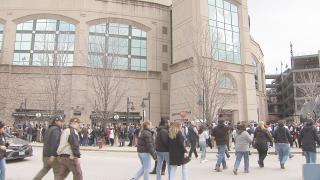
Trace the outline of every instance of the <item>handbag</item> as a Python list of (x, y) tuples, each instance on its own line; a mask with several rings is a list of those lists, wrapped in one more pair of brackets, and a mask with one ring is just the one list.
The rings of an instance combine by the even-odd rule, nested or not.
[(187, 156), (183, 158), (183, 164), (186, 164), (191, 161), (191, 158), (188, 156)]

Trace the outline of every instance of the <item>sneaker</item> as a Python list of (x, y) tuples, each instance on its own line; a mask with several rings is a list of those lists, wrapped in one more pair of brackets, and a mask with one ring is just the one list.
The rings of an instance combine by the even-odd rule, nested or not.
[(223, 169), (224, 170), (228, 169), (227, 166), (224, 166)]
[(200, 163), (204, 163), (209, 161), (206, 159), (202, 160), (201, 159)]
[(223, 171), (219, 168), (221, 167), (216, 167), (214, 170), (217, 172), (221, 172)]
[(238, 169), (234, 169), (233, 171), (234, 175), (238, 175), (237, 170)]

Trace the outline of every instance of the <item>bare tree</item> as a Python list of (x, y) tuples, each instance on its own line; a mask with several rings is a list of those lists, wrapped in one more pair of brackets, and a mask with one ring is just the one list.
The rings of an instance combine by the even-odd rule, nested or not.
[(185, 77), (192, 75), (191, 80), (186, 80), (189, 93), (191, 93), (193, 97), (196, 97), (196, 103), (194, 99), (186, 101), (194, 117), (198, 119), (202, 119), (205, 121), (210, 122), (215, 119), (220, 110), (221, 110), (230, 102), (232, 95), (232, 90), (223, 87), (223, 82), (225, 75), (223, 62), (217, 60), (216, 56), (216, 52), (215, 45), (216, 42), (209, 31), (205, 30), (198, 34), (191, 42), (191, 46), (193, 58), (188, 61), (188, 65), (191, 70), (187, 73), (191, 73)]
[[(66, 69), (66, 67), (72, 65), (72, 61), (70, 61), (70, 49), (72, 49), (73, 45), (72, 43), (68, 43), (70, 38), (75, 35), (67, 33), (65, 34), (61, 34), (54, 36), (50, 34), (43, 34), (40, 39), (41, 39), (38, 49), (40, 49), (43, 53), (35, 55), (33, 63), (36, 64), (41, 65), (43, 69), (43, 73), (45, 76), (45, 80), (44, 84), (42, 84), (46, 95), (47, 95), (47, 107), (51, 114), (52, 115), (60, 115), (62, 112), (66, 92), (66, 88), (64, 88), (63, 83), (63, 75)], [(54, 42), (53, 38), (58, 38), (58, 43), (51, 43)]]
[(99, 119), (102, 120), (102, 125), (105, 126), (106, 125), (106, 121), (110, 119), (119, 105), (123, 97), (127, 90), (124, 82), (121, 78), (121, 70), (119, 70), (121, 63), (121, 58), (118, 54), (119, 50), (118, 49), (119, 42), (117, 39), (106, 41), (105, 36), (91, 36), (89, 42), (90, 40), (89, 55), (89, 62), (92, 81), (91, 81), (94, 94), (94, 109), (97, 114)]
[(320, 82), (320, 72), (318, 71), (309, 71), (305, 72), (300, 72), (296, 73), (296, 77), (295, 78), (297, 83), (298, 83), (297, 87), (298, 95), (305, 98), (305, 103), (302, 108), (301, 110), (301, 114), (305, 117), (310, 116), (313, 118), (317, 118), (318, 115), (320, 111)]

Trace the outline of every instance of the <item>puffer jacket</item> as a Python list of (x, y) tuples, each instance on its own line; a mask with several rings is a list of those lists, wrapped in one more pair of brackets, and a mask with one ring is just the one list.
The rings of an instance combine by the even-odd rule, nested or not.
[(165, 127), (159, 127), (157, 131), (156, 142), (155, 140), (156, 147), (156, 151), (161, 152), (169, 152), (169, 136), (168, 129)]
[(300, 133), (300, 142), (299, 146), (303, 148), (301, 149), (304, 151), (312, 152), (316, 152), (316, 144), (317, 142), (320, 146), (320, 141), (318, 136), (317, 135), (317, 131), (315, 127), (313, 126), (307, 126), (303, 128)]
[(154, 141), (152, 133), (150, 129), (143, 129), (139, 136), (138, 137), (137, 151), (140, 153), (148, 153), (155, 159), (156, 159), (155, 148)]

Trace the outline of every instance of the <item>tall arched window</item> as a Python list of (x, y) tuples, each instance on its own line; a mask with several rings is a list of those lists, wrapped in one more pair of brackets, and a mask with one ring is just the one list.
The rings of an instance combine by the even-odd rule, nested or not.
[(49, 19), (38, 19), (34, 20), (31, 20), (17, 25), (16, 38), (13, 63), (15, 65), (23, 65), (46, 66), (51, 65), (68, 66), (72, 66), (73, 64), (74, 47), (75, 31), (75, 25), (65, 22), (61, 20)]
[(225, 75), (224, 75), (221, 80), (220, 85), (221, 88), (228, 89), (234, 89), (236, 88), (231, 78)]
[(4, 25), (0, 23), (0, 56), (2, 54), (2, 50), (3, 38), (4, 29)]
[(252, 62), (255, 67), (255, 77), (254, 75), (255, 79), (255, 87), (257, 91), (259, 88), (259, 71), (258, 62), (257, 58), (253, 55), (252, 56)]
[(104, 23), (102, 24), (94, 25), (90, 27), (89, 36), (89, 66), (94, 67), (98, 67), (102, 68), (111, 67), (116, 69), (133, 70), (142, 71), (146, 71), (147, 67), (147, 36), (146, 32), (133, 26), (124, 24), (114, 23)]
[(214, 42), (215, 55), (215, 59), (232, 63), (241, 64), (240, 47), (240, 41), (239, 18), (239, 14), (237, 6), (227, 1), (223, 0), (208, 0), (208, 5), (209, 29), (212, 39), (213, 44)]

